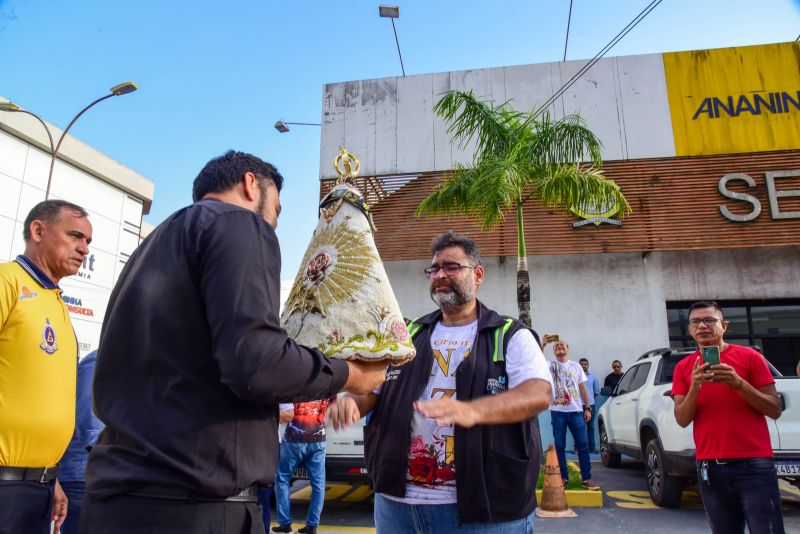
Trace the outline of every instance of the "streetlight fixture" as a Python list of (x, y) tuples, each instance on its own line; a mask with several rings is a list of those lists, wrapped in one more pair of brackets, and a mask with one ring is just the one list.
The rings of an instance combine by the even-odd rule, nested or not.
[(51, 156), (51, 161), (46, 190), (45, 195), (45, 201), (49, 196), (51, 183), (56, 157), (62, 143), (66, 135), (72, 126), (85, 112), (98, 103), (111, 97), (123, 95), (136, 91), (138, 87), (133, 81), (126, 81), (111, 88), (109, 94), (99, 98), (92, 102), (84, 108), (75, 116), (62, 133)]
[(379, 16), (386, 18), (399, 18), (400, 13), (399, 12), (399, 6), (379, 5)]
[(85, 112), (98, 103), (111, 97), (123, 95), (136, 91), (138, 87), (134, 82), (129, 81), (114, 86), (109, 90), (109, 94), (95, 100), (80, 111), (70, 122), (59, 138), (57, 144), (53, 147), (53, 139), (49, 128), (45, 122), (37, 115), (27, 110), (22, 109), (17, 105), (10, 102), (6, 102), (0, 103), (0, 111), (17, 112), (25, 113), (34, 117), (43, 125), (50, 141), (51, 155), (51, 159), (45, 195), (45, 200), (48, 200), (50, 191), (54, 166), (61, 144), (72, 126)]
[(286, 133), (290, 131), (288, 125), (318, 126), (322, 125), (319, 123), (293, 122), (287, 122), (280, 120), (274, 124), (274, 128), (281, 133)]
[(17, 105), (12, 102), (8, 101), (9, 102), (0, 102), (0, 111), (17, 112), (24, 113), (29, 115), (33, 117), (41, 123), (45, 130), (47, 134), (49, 142), (50, 150), (51, 155), (54, 151), (54, 144), (52, 136), (50, 130), (45, 122), (37, 115), (27, 110), (21, 108)]
[(381, 5), (379, 7), (379, 16), (385, 18), (390, 18), (392, 25), (399, 57), (400, 59), (402, 74), (405, 77), (404, 65), (399, 45), (394, 19), (399, 18), (400, 14), (400, 10), (399, 6)]

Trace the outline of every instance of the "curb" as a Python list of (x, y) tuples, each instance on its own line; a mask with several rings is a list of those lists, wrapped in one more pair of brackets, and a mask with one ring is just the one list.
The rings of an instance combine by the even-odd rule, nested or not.
[[(572, 507), (603, 508), (603, 491), (567, 490), (565, 492), (568, 506)], [(536, 489), (537, 504), (541, 502), (542, 490)]]

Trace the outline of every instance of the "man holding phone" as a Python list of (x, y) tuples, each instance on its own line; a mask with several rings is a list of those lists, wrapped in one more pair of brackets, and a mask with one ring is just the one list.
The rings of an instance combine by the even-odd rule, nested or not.
[(779, 492), (766, 416), (776, 419), (781, 415), (781, 406), (772, 376), (762, 355), (749, 348), (726, 343), (722, 337), (729, 326), (718, 303), (711, 301), (693, 303), (689, 311), (689, 330), (700, 349), (683, 359), (675, 368), (672, 390), (675, 402), (674, 413), (678, 423), (684, 428), (693, 422), (698, 478), (703, 504), (713, 532), (743, 532), (746, 523), (750, 532), (784, 532)]

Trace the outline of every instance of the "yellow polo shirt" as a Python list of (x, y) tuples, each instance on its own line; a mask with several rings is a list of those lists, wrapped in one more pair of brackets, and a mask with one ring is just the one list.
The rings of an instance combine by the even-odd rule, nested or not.
[(66, 305), (61, 298), (61, 290), (25, 257), (19, 256), (16, 261), (0, 265), (0, 466), (43, 467), (55, 464), (63, 454), (72, 436), (75, 422), (77, 349), (77, 342)]

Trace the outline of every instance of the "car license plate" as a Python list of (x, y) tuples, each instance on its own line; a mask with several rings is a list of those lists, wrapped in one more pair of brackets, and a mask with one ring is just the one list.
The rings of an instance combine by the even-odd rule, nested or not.
[(308, 477), (307, 468), (296, 468), (293, 473), (293, 478), (298, 479), (308, 479)]
[(800, 476), (800, 463), (780, 463), (775, 465), (777, 475), (781, 476), (782, 475), (796, 476)]

